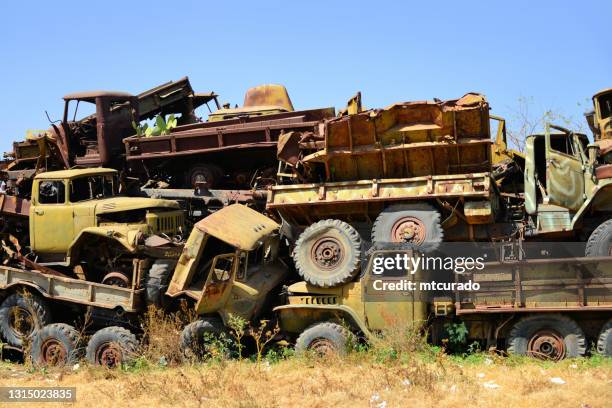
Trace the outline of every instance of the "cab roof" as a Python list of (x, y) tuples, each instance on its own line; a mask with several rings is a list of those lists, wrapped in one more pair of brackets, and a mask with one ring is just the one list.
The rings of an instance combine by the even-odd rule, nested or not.
[(269, 218), (250, 208), (240, 204), (233, 204), (217, 211), (196, 223), (195, 228), (235, 247), (242, 250), (249, 251), (255, 249), (263, 239), (280, 228), (279, 224)]
[(53, 171), (41, 173), (35, 176), (35, 179), (66, 179), (79, 177), (84, 176), (102, 175), (111, 174), (117, 174), (116, 170), (108, 168), (83, 168), (81, 169), (71, 169), (67, 170)]
[(100, 97), (109, 97), (116, 100), (120, 101), (129, 99), (135, 97), (129, 93), (117, 91), (111, 91), (97, 90), (95, 91), (88, 91), (72, 93), (64, 96), (63, 99), (66, 100), (82, 100), (90, 102), (94, 102), (95, 98)]
[(607, 88), (602, 90), (601, 90), (594, 95), (593, 97), (594, 99), (600, 96), (608, 93), (612, 93), (612, 88)]

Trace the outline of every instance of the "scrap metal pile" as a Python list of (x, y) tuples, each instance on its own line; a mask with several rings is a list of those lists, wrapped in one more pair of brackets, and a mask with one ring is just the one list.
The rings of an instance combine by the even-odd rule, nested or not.
[[(192, 351), (204, 332), (220, 332), (232, 314), (251, 320), (271, 312), (270, 299), (279, 299), (284, 286), (299, 279), (298, 290), (342, 296), (342, 288), (361, 279), (369, 247), (400, 246), (426, 252), (434, 251), (445, 241), (502, 241), (520, 245), (525, 240), (555, 239), (584, 242), (586, 256), (597, 258), (612, 254), (612, 149), (610, 127), (612, 89), (594, 95), (594, 112), (586, 117), (596, 139), (591, 144), (586, 135), (548, 124), (544, 133), (528, 136), (524, 153), (509, 149), (503, 119), (492, 116), (485, 96), (470, 92), (458, 99), (395, 103), (383, 109), (363, 109), (359, 93), (337, 115), (334, 108), (295, 110), (284, 86), (264, 85), (248, 90), (242, 107), (221, 106), (215, 92), (195, 93), (186, 77), (176, 82), (169, 82), (135, 96), (120, 92), (96, 91), (66, 95), (63, 120), (14, 144), (1, 171), (7, 188), (0, 196), (0, 226), (3, 234), (4, 268), (0, 270), (0, 331), (12, 346), (21, 346), (24, 338), (35, 335), (41, 341), (71, 329), (64, 320), (52, 320), (44, 305), (61, 300), (71, 304), (71, 313), (80, 313), (82, 307), (94, 307), (97, 330), (86, 349), (94, 364), (117, 365), (122, 359), (121, 349), (105, 349), (109, 338), (125, 342), (123, 351), (134, 347), (136, 338), (123, 332), (133, 328), (148, 304), (173, 310), (178, 300), (187, 300), (201, 318), (184, 329), (182, 348)], [(10, 314), (27, 311), (15, 289), (22, 285), (41, 289), (33, 295), (41, 315), (29, 313), (32, 322), (24, 329), (16, 328)], [(300, 332), (304, 327), (293, 323), (305, 316), (281, 313), (284, 325)], [(35, 361), (51, 364), (49, 355), (34, 347)], [(96, 112), (77, 119), (82, 104), (88, 104)], [(196, 109), (206, 106), (210, 110), (206, 122), (197, 117)], [(491, 120), (500, 122), (494, 139), (491, 134)], [(202, 316), (218, 316), (214, 322)]]

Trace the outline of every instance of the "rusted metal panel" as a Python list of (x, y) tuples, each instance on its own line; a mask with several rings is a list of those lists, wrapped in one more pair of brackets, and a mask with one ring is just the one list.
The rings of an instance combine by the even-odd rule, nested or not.
[(239, 249), (249, 251), (254, 249), (264, 238), (272, 233), (280, 227), (275, 221), (245, 206), (238, 204), (234, 204), (217, 211), (195, 224), (195, 228), (199, 230), (207, 233)]
[(220, 122), (208, 122), (195, 125), (180, 126), (171, 130), (170, 135), (146, 138), (134, 136), (124, 139), (127, 160), (138, 160), (157, 159), (165, 157), (195, 155), (229, 149), (260, 148), (270, 149), (270, 156), (275, 157), (277, 139), (282, 133), (294, 130), (305, 131), (311, 131), (316, 128), (320, 119), (333, 115), (333, 108), (327, 108), (272, 115), (252, 117)]
[(17, 197), (4, 194), (0, 194), (0, 214), (15, 215), (13, 216), (27, 217), (29, 216), (30, 202), (29, 200)]
[(44, 296), (51, 299), (110, 309), (120, 308), (128, 312), (137, 312), (143, 309), (142, 295), (143, 289), (128, 289), (65, 277), (42, 273), (36, 271), (0, 266), (0, 289), (6, 289), (11, 287), (24, 286), (34, 287)]
[(305, 134), (300, 140), (301, 162), (306, 168), (306, 173), (317, 176), (323, 174), (326, 181), (341, 181), (378, 178), (398, 178), (491, 171), (491, 142), (489, 126), (488, 103), (482, 95), (468, 94), (458, 100), (411, 102), (398, 103), (386, 108), (370, 110), (326, 120), (318, 136)]
[(456, 314), (484, 313), (566, 311), (612, 310), (612, 257), (587, 257), (579, 258), (532, 259), (506, 262), (486, 262), (483, 270), (466, 273), (459, 276), (460, 281), (471, 281), (480, 283), (480, 289), (473, 293), (459, 293), (456, 305)]

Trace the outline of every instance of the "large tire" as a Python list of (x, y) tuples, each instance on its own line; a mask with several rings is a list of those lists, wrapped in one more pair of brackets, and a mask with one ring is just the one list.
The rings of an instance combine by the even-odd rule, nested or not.
[(219, 167), (215, 165), (209, 164), (203, 165), (195, 165), (190, 168), (186, 175), (186, 183), (188, 188), (194, 188), (197, 182), (206, 182), (208, 188), (213, 188), (219, 185), (223, 177), (223, 170)]
[(49, 366), (60, 367), (77, 363), (81, 356), (81, 350), (79, 347), (80, 334), (72, 326), (61, 323), (56, 323), (45, 326), (34, 334), (32, 344), (30, 351), (32, 362), (35, 366)]
[(586, 339), (582, 330), (575, 321), (568, 317), (561, 315), (553, 315), (539, 314), (526, 317), (518, 321), (510, 331), (507, 343), (507, 350), (509, 354), (526, 355), (542, 359), (558, 360), (583, 356), (586, 351)]
[(334, 287), (350, 281), (358, 274), (362, 249), (362, 241), (358, 232), (348, 224), (339, 220), (327, 219), (315, 223), (304, 230), (297, 240), (293, 253), (293, 257), (297, 271), (304, 280), (319, 287)]
[(157, 259), (145, 274), (144, 278), (145, 296), (146, 304), (148, 305), (161, 306), (163, 296), (167, 287), (169, 278), (176, 265), (176, 260), (170, 259)]
[(214, 342), (225, 332), (225, 328), (220, 320), (212, 318), (205, 318), (191, 323), (186, 326), (181, 333), (180, 340), (180, 348), (185, 358), (190, 359), (202, 359), (213, 356), (219, 352), (224, 357), (229, 357), (229, 351), (223, 347), (221, 350), (217, 350)]
[(138, 342), (135, 335), (128, 330), (124, 328), (116, 326), (110, 326), (102, 329), (96, 332), (90, 339), (87, 345), (86, 352), (86, 358), (90, 364), (113, 368), (129, 362), (135, 358), (138, 350)]
[(30, 338), (35, 331), (40, 329), (51, 322), (51, 314), (49, 306), (44, 299), (34, 294), (30, 294), (14, 293), (6, 298), (0, 306), (0, 332), (9, 345), (20, 347), (24, 344), (24, 339)]
[(591, 234), (588, 239), (585, 252), (587, 257), (606, 256), (612, 256), (612, 218), (599, 225)]
[(343, 356), (351, 349), (354, 344), (355, 340), (354, 336), (346, 329), (338, 324), (329, 322), (317, 323), (310, 326), (300, 334), (296, 341), (295, 348), (296, 354), (302, 355), (308, 352), (312, 352), (320, 356), (327, 357), (332, 355)]
[(427, 252), (437, 249), (443, 240), (444, 235), (440, 220), (440, 212), (428, 203), (407, 203), (389, 206), (379, 214), (374, 223), (372, 230), (372, 240), (373, 244), (403, 243), (410, 244), (417, 248)]
[(612, 357), (612, 319), (610, 319), (603, 327), (599, 335), (597, 343), (597, 350), (599, 354), (609, 357)]

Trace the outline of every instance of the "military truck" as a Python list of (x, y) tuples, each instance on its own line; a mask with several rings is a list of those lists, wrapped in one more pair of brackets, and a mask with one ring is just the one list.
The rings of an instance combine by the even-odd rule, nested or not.
[[(437, 271), (398, 269), (384, 280), (391, 289), (384, 289), (379, 275), (373, 273), (374, 260), (379, 257), (392, 257), (405, 254), (412, 257), (418, 253), (411, 250), (386, 250), (376, 249), (369, 257), (366, 270), (359, 280), (331, 288), (324, 288), (300, 281), (287, 288), (287, 304), (274, 308), (281, 330), (294, 342), (297, 353), (309, 351), (324, 355), (344, 353), (359, 341), (372, 341), (382, 332), (391, 330), (392, 326), (423, 328), (430, 334), (429, 340), (436, 345), (445, 346), (444, 339), (448, 340), (447, 324), (464, 324), (468, 332), (466, 341), (477, 341), (482, 349), (495, 349), (510, 353), (554, 360), (583, 356), (592, 342), (601, 354), (612, 357), (612, 257), (486, 260), (482, 269), (459, 274), (452, 271), (443, 276)], [(431, 284), (432, 279), (439, 282), (478, 282), (479, 290), (461, 290), (433, 291), (420, 283)], [(415, 283), (414, 290), (400, 285), (407, 281)]]
[[(270, 305), (280, 304), (279, 293), (289, 271), (279, 255), (279, 224), (253, 210), (235, 203), (196, 223), (187, 241), (179, 246), (180, 258), (171, 258), (148, 269), (152, 261), (150, 255), (142, 257), (126, 285), (117, 284), (112, 279), (99, 283), (68, 276), (48, 267), (19, 257), (18, 262), (0, 268), (0, 333), (9, 344), (19, 347), (27, 337), (31, 342), (30, 353), (36, 365), (58, 365), (76, 362), (84, 353), (91, 363), (113, 367), (128, 361), (139, 346), (138, 337), (142, 332), (138, 319), (155, 299), (157, 306), (174, 311), (183, 301), (193, 308), (199, 319), (185, 327), (181, 337), (181, 346), (186, 354), (195, 354), (205, 342), (206, 333), (217, 333), (223, 330), (231, 314), (250, 321), (270, 311)], [(93, 311), (86, 326), (79, 331), (73, 326), (75, 321), (84, 322), (88, 307)], [(92, 335), (86, 345), (84, 337)]]
[(100, 168), (55, 171), (38, 174), (34, 177), (29, 221), (30, 229), (29, 248), (39, 264), (54, 265), (92, 282), (122, 281), (126, 287), (132, 275), (136, 260), (143, 257), (160, 258), (178, 257), (177, 251), (171, 250), (173, 238), (183, 233), (184, 214), (176, 201), (120, 196), (118, 192), (118, 174), (116, 170)]
[(87, 167), (110, 167), (122, 171), (124, 164), (122, 139), (135, 133), (134, 124), (153, 117), (173, 113), (179, 114), (179, 124), (193, 123), (199, 121), (193, 110), (199, 106), (213, 101), (219, 109), (216, 93), (195, 94), (186, 76), (177, 81), (171, 81), (146, 91), (136, 96), (124, 92), (104, 91), (79, 92), (64, 96), (64, 112), (61, 120), (52, 123), (50, 130), (31, 133), (27, 140), (13, 143), (13, 151), (8, 154), (12, 160), (6, 170), (10, 189), (16, 190), (15, 195), (29, 198), (31, 178), (37, 173), (46, 171), (68, 169), (74, 166)]
[(263, 314), (269, 312), (274, 304), (280, 304), (280, 293), (289, 273), (289, 268), (279, 255), (279, 225), (269, 218), (245, 206), (235, 204), (216, 212), (196, 223), (170, 281), (166, 295), (174, 299), (185, 298), (194, 303), (198, 319), (185, 327), (181, 335), (180, 347), (187, 356), (197, 356), (205, 352), (210, 336), (227, 332), (228, 323), (232, 316), (241, 318), (248, 322), (255, 322)]
[(590, 145), (586, 136), (552, 125), (547, 126), (546, 133), (527, 137), (525, 155), (508, 150), (503, 122), (494, 143), (490, 136), (488, 106), (483, 96), (468, 94), (457, 101), (397, 104), (383, 110), (366, 111), (325, 121), (320, 136), (305, 133), (288, 135), (279, 146), (279, 158), (284, 164), (285, 184), (271, 186), (265, 207), (283, 220), (286, 233), (295, 244), (293, 255), (299, 275), (312, 284), (330, 287), (351, 281), (359, 271), (359, 260), (364, 245), (371, 243), (409, 243), (433, 250), (443, 241), (455, 241), (564, 238), (588, 242), (587, 255), (608, 255), (612, 236), (610, 189), (612, 173), (597, 144)]
[(281, 85), (269, 84), (251, 88), (246, 92), (243, 106), (234, 108), (225, 107), (211, 113), (206, 122), (178, 126), (170, 130), (168, 134), (152, 137), (131, 136), (125, 139), (125, 155), (130, 173), (144, 175), (144, 178), (167, 181), (170, 187), (193, 189), (200, 182), (210, 189), (235, 189), (250, 190), (255, 187), (261, 189), (275, 183), (275, 175), (277, 166), (276, 148), (280, 135), (292, 131), (318, 131), (319, 120), (335, 116), (334, 108), (295, 110), (285, 87)]
[(612, 139), (612, 89), (604, 89), (594, 95), (592, 99), (594, 110), (585, 114), (588, 123), (594, 135), (595, 142)]

